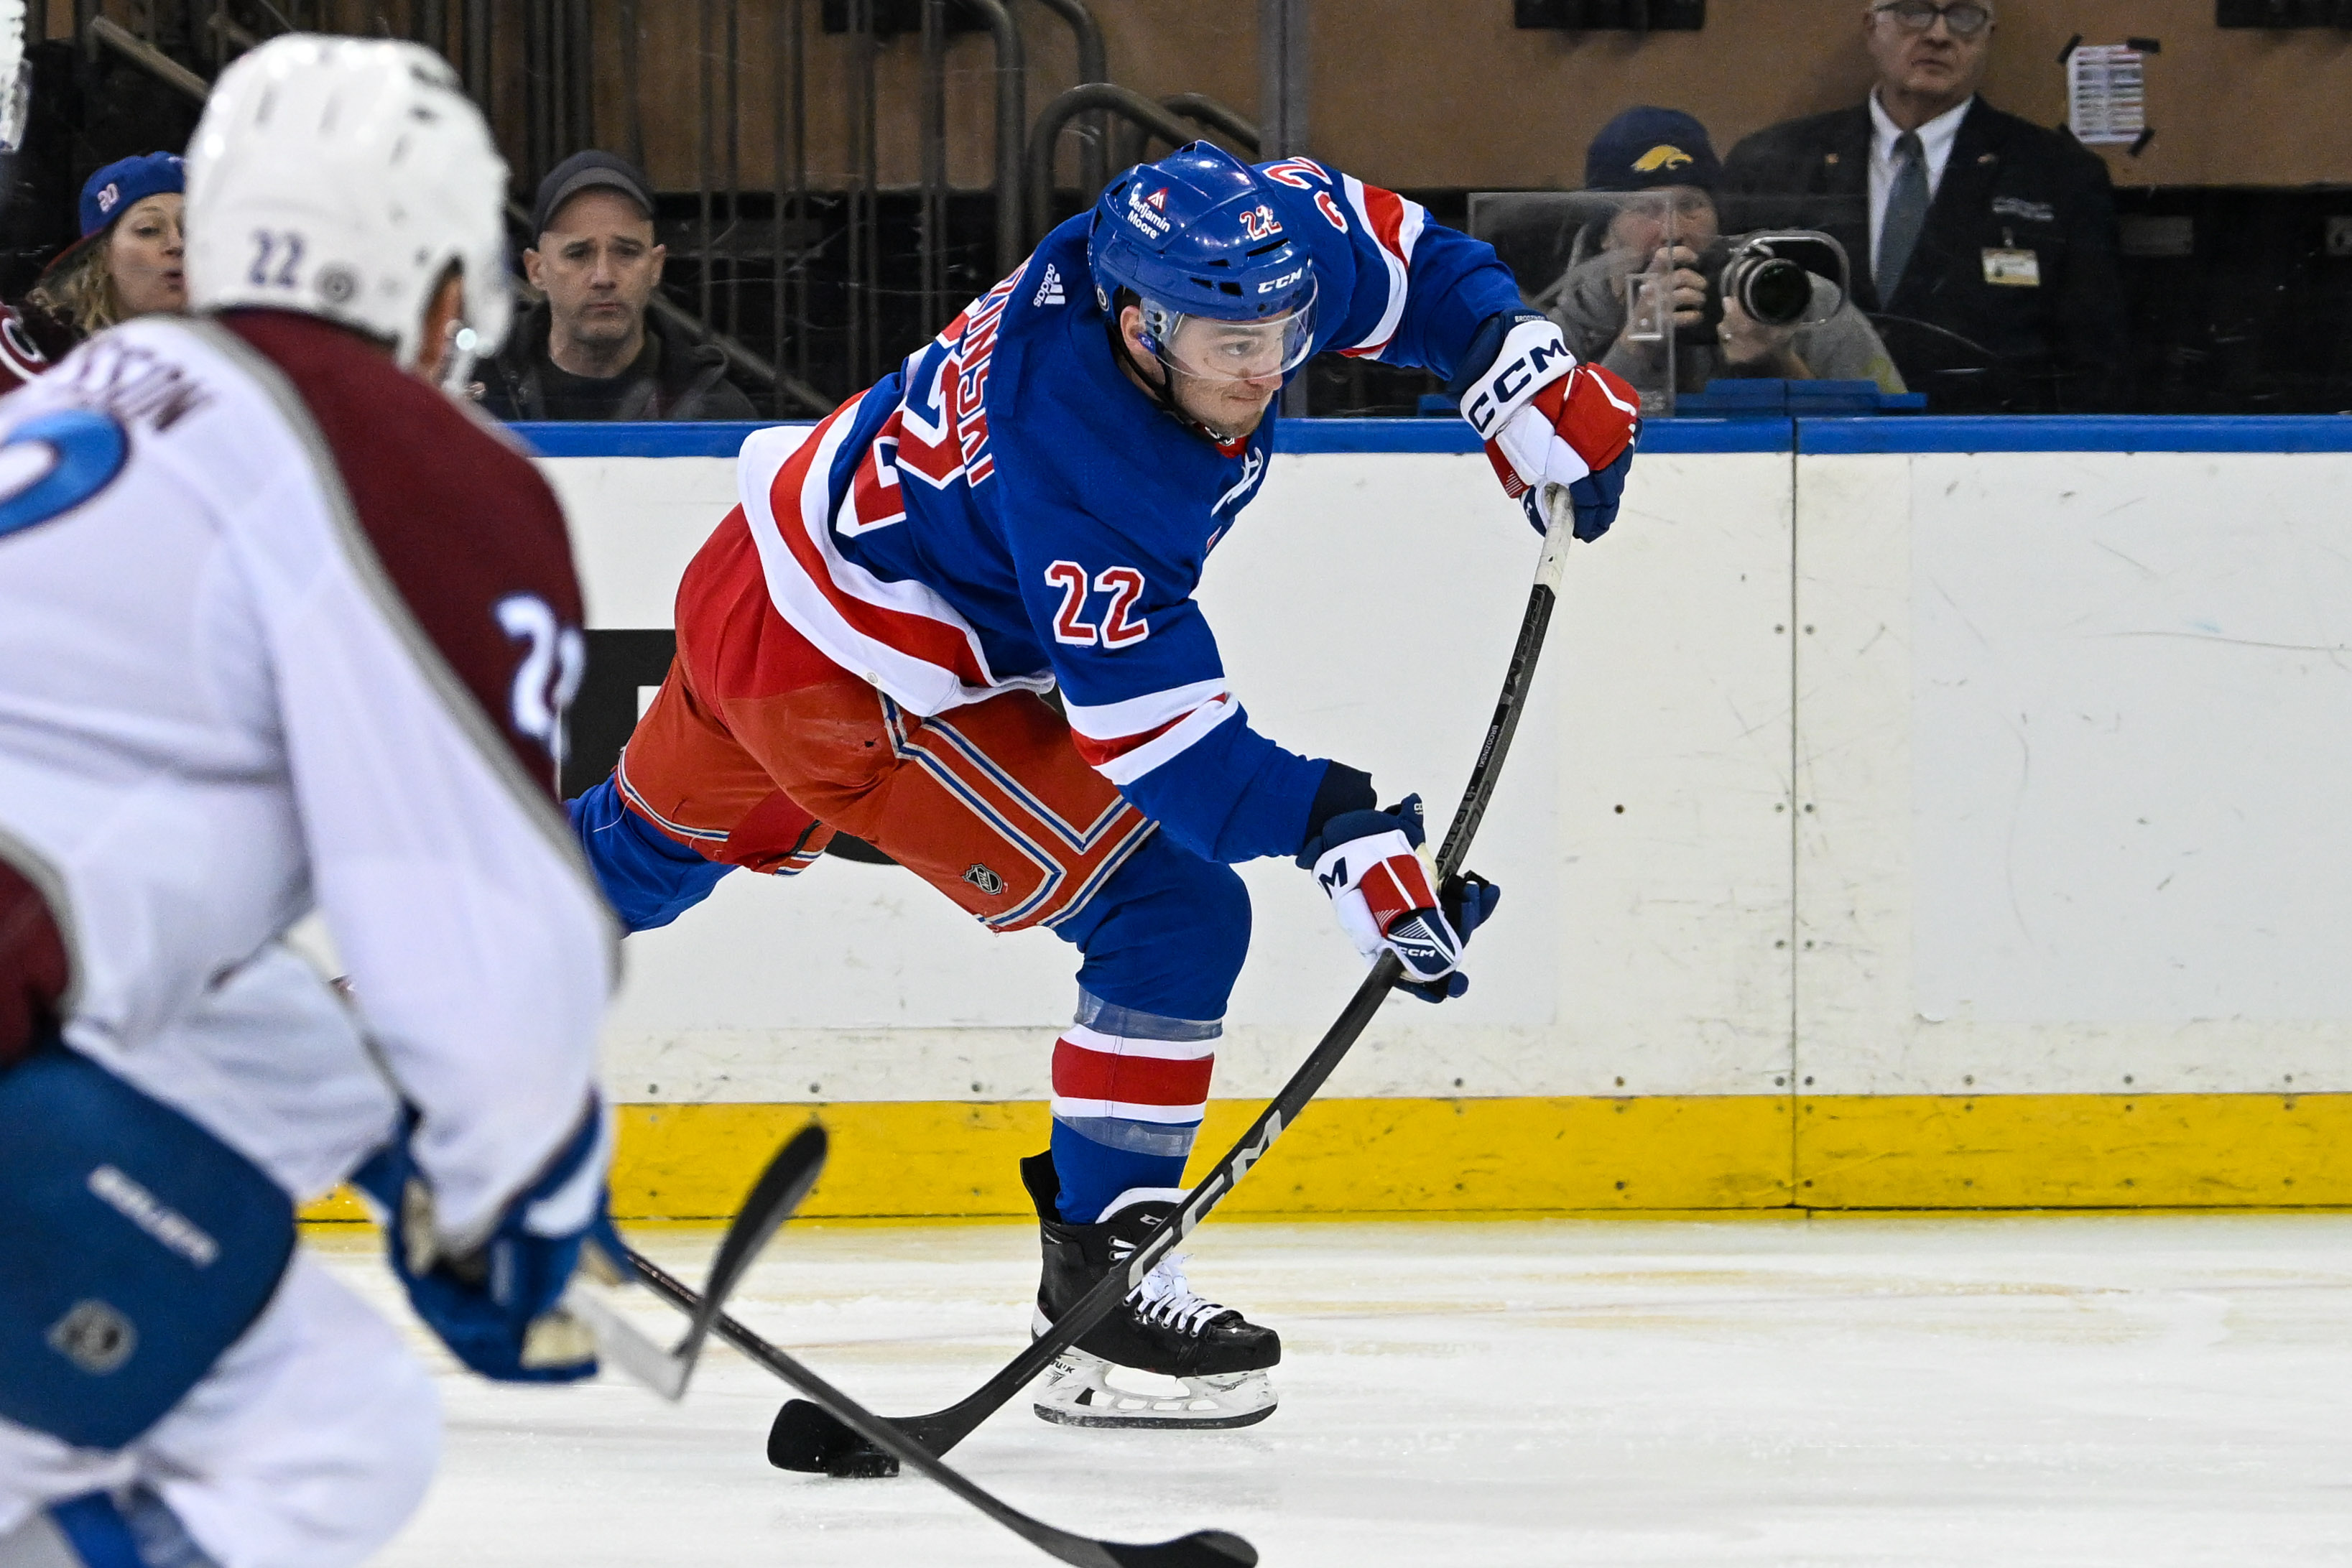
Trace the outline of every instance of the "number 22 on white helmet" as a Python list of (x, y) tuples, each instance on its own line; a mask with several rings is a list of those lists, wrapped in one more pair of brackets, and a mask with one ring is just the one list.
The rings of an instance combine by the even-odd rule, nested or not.
[(186, 165), (187, 276), (191, 308), (201, 312), (251, 305), (295, 310), (335, 321), (392, 344), (403, 369), (419, 364), (425, 310), (448, 269), (460, 269), (470, 352), (488, 355), (503, 340), (511, 313), (501, 218), (509, 172), (479, 113), (444, 59), (415, 44), (285, 34), (240, 57), (220, 78), (193, 136)]

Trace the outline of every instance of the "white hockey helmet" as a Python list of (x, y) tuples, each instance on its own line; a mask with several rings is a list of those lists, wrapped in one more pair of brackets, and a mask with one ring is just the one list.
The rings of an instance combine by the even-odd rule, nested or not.
[(314, 314), (393, 342), (404, 369), (418, 363), (424, 315), (436, 287), (452, 263), (462, 269), (466, 321), (479, 354), (493, 352), (505, 337), (511, 312), (502, 218), (509, 173), (483, 119), (444, 59), (416, 44), (289, 33), (239, 57), (219, 78), (193, 137), (186, 162), (186, 271), (192, 309), (264, 305)]

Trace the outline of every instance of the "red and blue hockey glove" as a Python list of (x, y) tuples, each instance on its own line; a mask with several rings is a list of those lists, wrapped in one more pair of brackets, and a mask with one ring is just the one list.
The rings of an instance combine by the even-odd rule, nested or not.
[(1352, 810), (1331, 817), (1299, 852), (1297, 863), (1312, 870), (1331, 901), (1341, 927), (1366, 959), (1376, 959), (1383, 950), (1395, 953), (1405, 968), (1402, 987), (1433, 1003), (1464, 994), (1469, 980), (1459, 969), (1466, 932), (1452, 916), (1465, 915), (1472, 928), (1492, 910), (1500, 891), (1475, 878), (1475, 889), (1446, 905), (1432, 885), (1428, 869), (1416, 852), (1425, 838), (1420, 798), (1415, 795), (1385, 810)]
[[(1491, 916), (1500, 898), (1500, 888), (1475, 873), (1459, 873), (1447, 879), (1438, 890), (1439, 909), (1453, 928), (1460, 944), (1465, 947), (1475, 930)], [(1467, 977), (1457, 973), (1435, 983), (1400, 982), (1398, 988), (1427, 1002), (1440, 1003), (1467, 989)]]
[(1639, 395), (1622, 378), (1596, 364), (1577, 363), (1554, 323), (1533, 312), (1496, 316), (1482, 326), (1465, 356), (1465, 371), (1453, 384), (1463, 415), (1478, 434), (1507, 495), (1520, 501), (1538, 532), (1547, 527), (1540, 498), (1549, 486), (1566, 487), (1575, 512), (1574, 536), (1587, 543), (1601, 537), (1614, 521), (1641, 423)]
[(416, 1122), (412, 1113), (399, 1138), (373, 1156), (350, 1179), (383, 1210), (392, 1265), (418, 1315), (467, 1366), (486, 1377), (510, 1382), (571, 1382), (593, 1375), (598, 1369), (593, 1334), (559, 1304), (576, 1268), (586, 1266), (611, 1281), (626, 1278), (625, 1253), (609, 1216), (606, 1176), (612, 1147), (609, 1119), (593, 1103), (580, 1127), (529, 1187), (509, 1203), (489, 1237), (462, 1252), (454, 1252), (436, 1227), (432, 1193), (410, 1150)]

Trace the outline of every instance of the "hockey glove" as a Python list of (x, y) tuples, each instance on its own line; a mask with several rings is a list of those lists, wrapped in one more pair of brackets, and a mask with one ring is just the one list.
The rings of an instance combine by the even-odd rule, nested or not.
[[(1461, 946), (1465, 948), (1475, 930), (1491, 915), (1500, 898), (1500, 888), (1475, 873), (1465, 873), (1447, 879), (1439, 889), (1439, 910), (1452, 925)], [(1467, 977), (1457, 974), (1435, 983), (1400, 982), (1397, 988), (1434, 1005), (1464, 993), (1467, 987)], [(1459, 981), (1460, 989), (1448, 988)]]
[(1416, 852), (1424, 838), (1422, 804), (1416, 794), (1385, 810), (1354, 810), (1331, 817), (1298, 853), (1297, 864), (1312, 870), (1331, 901), (1341, 927), (1367, 959), (1376, 959), (1383, 950), (1395, 953), (1404, 967), (1403, 987), (1433, 1002), (1466, 992), (1468, 977), (1459, 972), (1463, 938), (1442, 907), (1425, 865)]
[(571, 1382), (593, 1375), (598, 1367), (590, 1330), (558, 1304), (577, 1266), (586, 1266), (610, 1282), (626, 1279), (625, 1253), (609, 1216), (606, 1177), (612, 1145), (609, 1118), (593, 1103), (581, 1125), (537, 1179), (508, 1206), (487, 1241), (455, 1254), (437, 1230), (431, 1188), (413, 1157), (414, 1113), (397, 1139), (373, 1156), (350, 1178), (381, 1208), (389, 1240), (390, 1261), (418, 1315), (467, 1366), (488, 1378), (513, 1382)]
[(1574, 537), (1587, 542), (1599, 538), (1613, 524), (1640, 426), (1639, 396), (1626, 382), (1600, 365), (1577, 363), (1554, 323), (1532, 312), (1498, 314), (1483, 325), (1464, 357), (1465, 372), (1448, 388), (1458, 397), (1462, 414), (1484, 440), (1486, 453), (1508, 496), (1519, 500), (1538, 532), (1546, 528), (1541, 496), (1551, 485), (1567, 488), (1575, 512)]

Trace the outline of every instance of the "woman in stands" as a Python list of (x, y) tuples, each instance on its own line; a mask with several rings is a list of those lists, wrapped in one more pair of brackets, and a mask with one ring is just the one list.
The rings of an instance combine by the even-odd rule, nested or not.
[(52, 261), (28, 297), (27, 324), (38, 346), (54, 358), (71, 344), (122, 321), (144, 315), (184, 310), (186, 303), (183, 235), (184, 176), (179, 155), (155, 152), (110, 163), (93, 173), (83, 187), (79, 204), (81, 237)]

